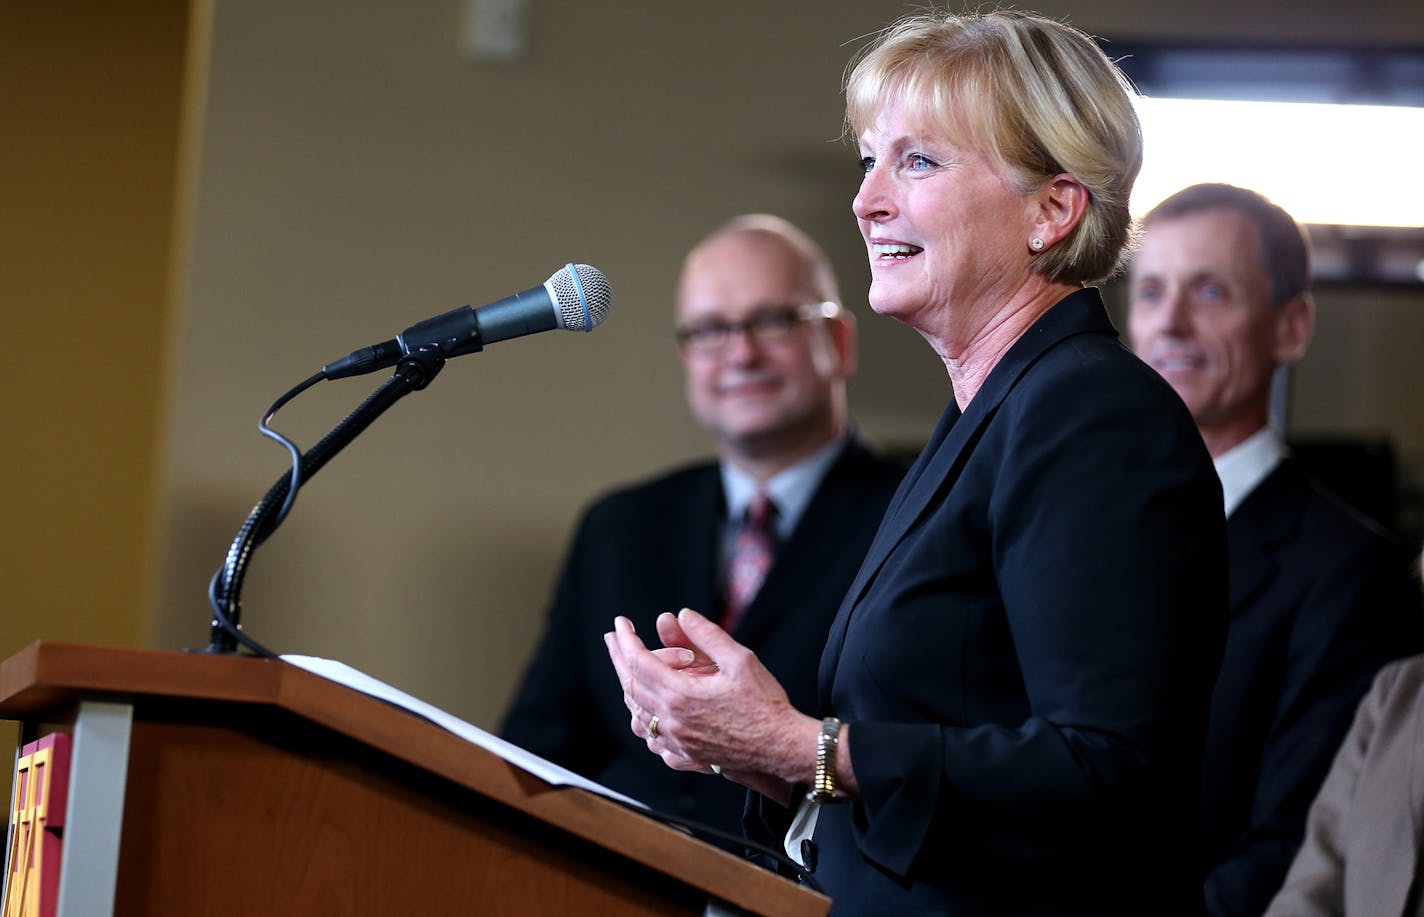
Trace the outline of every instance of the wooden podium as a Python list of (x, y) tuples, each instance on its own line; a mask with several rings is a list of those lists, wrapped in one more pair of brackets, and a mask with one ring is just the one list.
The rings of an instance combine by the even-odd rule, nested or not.
[(104, 648), (40, 641), (0, 664), (0, 717), (23, 722), (22, 743), (52, 731), (71, 731), (72, 749), (59, 895), (60, 917), (108, 915), (214, 917), (264, 915), (625, 915), (718, 914), (825, 915), (830, 900), (609, 800), (580, 789), (554, 787), (416, 715), (281, 661), (160, 651)]

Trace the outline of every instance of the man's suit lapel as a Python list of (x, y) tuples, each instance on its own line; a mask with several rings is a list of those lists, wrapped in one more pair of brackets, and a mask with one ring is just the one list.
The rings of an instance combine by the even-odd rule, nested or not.
[(1299, 482), (1287, 458), (1249, 494), (1228, 520), (1228, 534), (1230, 581), (1230, 607), (1233, 615), (1248, 604), (1277, 577), (1279, 566), (1276, 556), (1281, 546), (1292, 542), (1300, 523), (1300, 502), (1293, 490)]
[(944, 413), (933, 435), (901, 485), (832, 626), (819, 671), (821, 706), (829, 704), (829, 692), (853, 611), (893, 551), (956, 480), (980, 435), (1009, 393), (1028, 370), (1050, 348), (1073, 334), (1092, 332), (1115, 333), (1095, 289), (1085, 289), (1066, 298), (1043, 315), (1008, 351), (991, 373), (962, 416), (953, 400)]
[[(884, 513), (880, 507), (869, 503), (880, 490), (867, 486), (867, 473), (879, 463), (862, 443), (852, 437), (821, 481), (790, 537), (781, 547), (763, 585), (747, 608), (735, 633), (740, 642), (753, 643), (774, 625), (785, 608), (806, 600), (807, 593), (828, 591), (817, 585), (828, 566), (859, 564), (863, 558), (857, 550), (852, 557), (848, 544), (857, 541), (863, 528), (878, 524)], [(825, 595), (826, 601), (833, 602), (841, 595)]]
[[(669, 521), (666, 532), (675, 546), (656, 555), (663, 560), (654, 563), (659, 569), (648, 569), (648, 576), (659, 577), (672, 587), (668, 592), (677, 595), (685, 605), (715, 620), (721, 615), (719, 576), (721, 520), (726, 511), (719, 469), (712, 465), (698, 471), (683, 494), (664, 509)], [(677, 613), (681, 607), (649, 609), (646, 620), (633, 619), (638, 632), (649, 645), (662, 645), (656, 638), (655, 620), (663, 611)]]
[[(774, 561), (764, 582), (746, 609), (734, 633), (740, 643), (754, 643), (784, 609), (797, 601), (795, 590), (806, 588), (798, 585), (812, 567), (832, 556), (846, 531), (864, 522), (860, 513), (847, 506), (846, 487), (853, 485), (846, 469), (854, 466), (862, 452), (854, 441), (848, 443), (821, 481), (788, 540), (777, 550)], [(820, 556), (812, 556), (813, 548)]]

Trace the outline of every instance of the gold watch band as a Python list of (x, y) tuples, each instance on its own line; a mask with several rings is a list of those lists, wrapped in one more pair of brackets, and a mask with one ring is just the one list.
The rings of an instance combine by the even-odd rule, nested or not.
[(836, 799), (835, 771), (836, 765), (836, 753), (841, 725), (841, 721), (834, 716), (823, 719), (817, 741), (817, 756), (814, 782), (809, 795), (812, 801), (822, 803)]

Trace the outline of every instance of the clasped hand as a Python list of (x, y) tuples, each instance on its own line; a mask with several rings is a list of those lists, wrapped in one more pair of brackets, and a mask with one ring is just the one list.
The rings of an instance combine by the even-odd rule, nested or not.
[(814, 745), (819, 722), (793, 709), (783, 688), (748, 648), (736, 642), (720, 626), (689, 608), (676, 615), (664, 612), (655, 623), (662, 647), (650, 650), (638, 635), (631, 621), (620, 615), (603, 638), (623, 689), (623, 698), (631, 716), (630, 727), (670, 768), (718, 773), (787, 805), (794, 783), (807, 781), (805, 758)]

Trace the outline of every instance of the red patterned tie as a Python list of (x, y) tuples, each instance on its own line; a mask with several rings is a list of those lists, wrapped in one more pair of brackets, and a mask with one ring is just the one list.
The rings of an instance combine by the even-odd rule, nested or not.
[(774, 525), (776, 507), (765, 494), (758, 492), (749, 504), (744, 521), (734, 543), (728, 560), (726, 582), (726, 604), (721, 626), (729, 632), (733, 631), (747, 606), (755, 596), (772, 564), (775, 536)]

